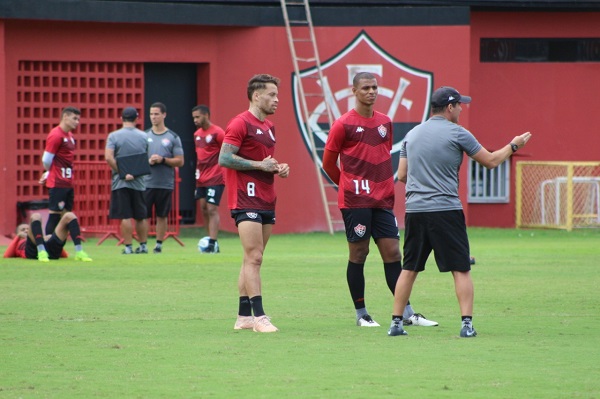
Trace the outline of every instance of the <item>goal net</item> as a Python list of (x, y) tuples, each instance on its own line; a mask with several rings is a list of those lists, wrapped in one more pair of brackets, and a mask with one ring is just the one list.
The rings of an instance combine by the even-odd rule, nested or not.
[(521, 161), (516, 163), (516, 228), (527, 227), (565, 229), (592, 227), (596, 228), (600, 227), (600, 162), (561, 162)]

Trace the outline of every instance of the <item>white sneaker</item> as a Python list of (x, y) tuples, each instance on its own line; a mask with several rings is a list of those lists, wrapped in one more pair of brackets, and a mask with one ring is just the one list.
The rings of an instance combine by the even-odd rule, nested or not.
[(425, 327), (434, 326), (438, 326), (438, 322), (426, 319), (423, 315), (419, 313), (415, 313), (407, 319), (403, 319), (403, 325), (408, 326), (412, 325), (415, 326), (427, 326)]
[(357, 326), (362, 327), (378, 327), (380, 326), (377, 322), (372, 319), (370, 315), (369, 316), (368, 314), (363, 316), (357, 320)]

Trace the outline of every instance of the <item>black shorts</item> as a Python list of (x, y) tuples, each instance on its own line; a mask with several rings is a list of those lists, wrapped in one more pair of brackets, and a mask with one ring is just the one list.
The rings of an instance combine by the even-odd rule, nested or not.
[(249, 221), (259, 223), (263, 225), (270, 224), (275, 224), (275, 211), (257, 210), (232, 210), (231, 213), (232, 218), (234, 218), (237, 227), (240, 223), (244, 221)]
[[(48, 253), (49, 259), (59, 259), (61, 255), (66, 241), (61, 241), (54, 232), (49, 239), (43, 243)], [(31, 241), (31, 237), (26, 240), (25, 254), (27, 259), (38, 259), (38, 252), (36, 243)]]
[(155, 214), (156, 217), (167, 217), (171, 211), (172, 201), (172, 194), (173, 190), (167, 189), (154, 188), (150, 188), (145, 190), (145, 200), (147, 208), (147, 217), (150, 218), (154, 215), (151, 214), (154, 207), (156, 211)]
[(72, 211), (74, 203), (74, 188), (49, 188), (49, 210), (52, 211), (61, 212), (65, 210), (68, 211)]
[(394, 238), (399, 239), (399, 232), (396, 217), (391, 209), (369, 208), (346, 208), (341, 210), (345, 226), (346, 234), (348, 242), (356, 242), (373, 237), (375, 241), (379, 238)]
[(201, 187), (197, 187), (195, 193), (195, 199), (198, 200), (204, 198), (206, 198), (207, 203), (212, 204), (218, 206), (220, 203), (221, 198), (224, 191), (224, 185), (217, 185), (215, 186)]
[(405, 220), (404, 246), (403, 250), (404, 254), (403, 269), (415, 271), (423, 271), (429, 255), (433, 251), (438, 268), (440, 272), (457, 271), (470, 271), (470, 251), (463, 210), (448, 211), (412, 213), (406, 213)]
[(120, 188), (122, 189), (115, 190), (111, 192), (111, 196), (109, 216), (110, 219), (128, 219), (132, 218), (136, 220), (142, 220), (147, 218), (147, 209), (145, 203), (143, 191), (135, 190), (128, 188)]

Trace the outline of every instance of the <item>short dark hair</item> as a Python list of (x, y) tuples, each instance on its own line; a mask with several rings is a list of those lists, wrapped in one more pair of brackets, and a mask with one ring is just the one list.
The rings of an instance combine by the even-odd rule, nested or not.
[(150, 108), (159, 108), (162, 114), (167, 112), (167, 108), (166, 107), (163, 103), (159, 102), (154, 102), (156, 103), (151, 104)]
[(198, 105), (192, 108), (192, 112), (198, 111), (202, 114), (205, 114), (210, 116), (210, 111), (208, 106), (201, 104), (202, 105)]
[(453, 102), (440, 106), (433, 106), (432, 104), (431, 110), (431, 114), (434, 115), (440, 114), (444, 113), (445, 109), (451, 104), (454, 106), (460, 102)]
[(77, 108), (72, 106), (70, 106), (63, 108), (63, 110), (61, 112), (61, 118), (66, 114), (70, 114), (81, 115), (81, 111)]
[(367, 80), (376, 79), (376, 76), (371, 73), (367, 72), (359, 72), (354, 76), (353, 81), (353, 87), (358, 87), (359, 81), (363, 79), (369, 79)]
[(280, 82), (280, 79), (271, 75), (265, 74), (259, 74), (254, 76), (249, 80), (247, 90), (247, 95), (249, 100), (252, 101), (252, 96), (255, 91), (265, 89), (267, 84), (270, 83), (275, 84), (273, 85), (278, 86)]

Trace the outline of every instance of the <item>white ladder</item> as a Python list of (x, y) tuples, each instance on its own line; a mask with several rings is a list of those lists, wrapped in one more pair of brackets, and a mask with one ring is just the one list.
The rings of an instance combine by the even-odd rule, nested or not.
[[(320, 161), (314, 138), (314, 131), (309, 121), (309, 113), (306, 97), (322, 97), (324, 101), (329, 124), (329, 128), (333, 125), (334, 119), (330, 104), (325, 97), (325, 93), (323, 89), (325, 80), (322, 71), (308, 0), (294, 0), (290, 1), (280, 0), (296, 79), (298, 83), (299, 95), (305, 125), (308, 134), (311, 152), (316, 173), (328, 228), (330, 234), (334, 234), (334, 224), (343, 224), (343, 220), (334, 218), (332, 214), (339, 214), (337, 207), (337, 194), (328, 200), (326, 187), (336, 187), (331, 183), (322, 175), (319, 165)], [(305, 93), (303, 79), (318, 79), (320, 83), (320, 92), (310, 93)], [(299, 65), (300, 61), (307, 66), (316, 66), (317, 75), (301, 77)], [(293, 18), (289, 19), (291, 13)]]

